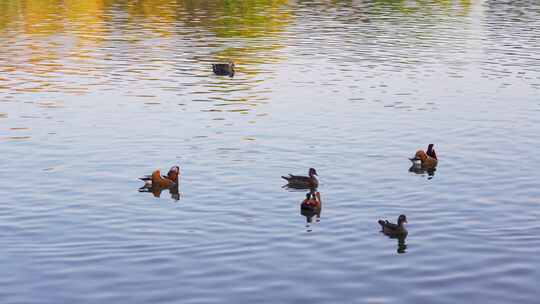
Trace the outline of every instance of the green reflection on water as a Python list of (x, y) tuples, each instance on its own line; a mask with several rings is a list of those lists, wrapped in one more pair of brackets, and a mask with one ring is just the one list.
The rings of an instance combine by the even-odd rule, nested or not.
[(451, 12), (457, 9), (459, 15), (467, 15), (471, 8), (471, 0), (460, 0), (458, 1), (444, 0), (372, 0), (376, 12), (389, 11), (387, 10), (398, 12), (405, 15), (426, 16), (430, 16), (432, 10), (436, 9), (439, 15), (441, 10), (446, 10), (448, 11), (447, 15), (452, 15)]
[[(89, 0), (85, 1), (75, 0), (2, 0), (0, 4), (0, 31), (14, 27), (27, 34), (54, 34), (66, 31), (79, 31), (83, 28), (74, 28), (73, 25), (84, 25), (84, 32), (91, 31), (101, 32), (105, 30), (105, 23), (108, 27), (115, 22), (154, 30), (165, 35), (174, 34), (176, 25), (203, 28), (213, 33), (218, 37), (262, 37), (275, 34), (281, 31), (294, 20), (295, 8), (309, 4), (315, 11), (319, 8), (335, 8), (346, 7), (353, 8), (353, 13), (360, 17), (366, 15), (388, 14), (393, 11), (402, 14), (416, 14), (428, 16), (430, 10), (446, 10), (467, 14), (471, 7), (471, 0), (452, 1), (448, 0), (376, 0), (356, 3), (351, 1), (300, 1), (292, 4), (287, 0), (252, 0), (248, 1), (228, 0), (201, 1), (195, 0)], [(111, 16), (125, 13), (126, 17), (116, 21)]]
[[(396, 21), (414, 18), (429, 18), (434, 10), (449, 11), (449, 15), (470, 11), (471, 1), (426, 0), (408, 1), (401, 0), (345, 1), (319, 1), (255, 0), (244, 1), (234, 0), (85, 0), (2, 0), (0, 4), (0, 38), (6, 38), (0, 49), (7, 58), (17, 55), (18, 64), (6, 59), (2, 73), (21, 72), (40, 76), (37, 86), (17, 89), (28, 91), (52, 90), (48, 79), (41, 78), (51, 75), (66, 74), (83, 76), (93, 71), (98, 75), (116, 54), (105, 49), (126, 48), (125, 44), (135, 45), (139, 49), (138, 44), (154, 38), (175, 37), (169, 41), (168, 51), (178, 53), (196, 50), (190, 57), (194, 61), (206, 64), (210, 61), (235, 61), (242, 75), (253, 76), (259, 73), (261, 63), (270, 63), (282, 60), (284, 56), (278, 50), (286, 46), (287, 26), (302, 31), (302, 21), (304, 17), (316, 19), (330, 16), (344, 23), (385, 22), (372, 17), (379, 15), (402, 15)], [(181, 42), (181, 36), (189, 36), (191, 40), (209, 47), (202, 50), (197, 46), (182, 45), (177, 49), (171, 48), (171, 40)], [(3, 82), (0, 86), (17, 86), (17, 84)], [(161, 60), (163, 67), (171, 64), (165, 60)], [(430, 22), (436, 23), (442, 20), (433, 18)], [(22, 41), (25, 45), (12, 47)], [(68, 37), (59, 41), (57, 37)], [(336, 12), (346, 10), (346, 14)], [(427, 32), (424, 37), (431, 36)]]
[(230, 0), (210, 1), (140, 0), (142, 1), (104, 0), (90, 0), (86, 1), (70, 0), (5, 0), (0, 3), (0, 31), (12, 26), (27, 34), (39, 34), (43, 35), (60, 33), (66, 31), (78, 31), (71, 26), (84, 23), (84, 31), (94, 30), (98, 32), (103, 31), (103, 23), (108, 24), (111, 20), (105, 17), (122, 12), (127, 13), (127, 21), (129, 25), (141, 26), (145, 28), (152, 29), (165, 35), (174, 33), (174, 24), (204, 28), (214, 33), (219, 37), (261, 37), (281, 30), (292, 20), (287, 6), (289, 0), (263, 0), (241, 1)]

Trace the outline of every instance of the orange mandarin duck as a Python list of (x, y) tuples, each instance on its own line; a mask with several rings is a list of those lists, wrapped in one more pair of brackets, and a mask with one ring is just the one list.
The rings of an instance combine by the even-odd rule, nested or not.
[(419, 165), (423, 168), (434, 168), (437, 166), (438, 162), (437, 155), (436, 157), (435, 151), (433, 148), (433, 144), (429, 144), (427, 152), (425, 152), (422, 150), (418, 150), (413, 158), (410, 158), (414, 165)]
[(146, 176), (139, 179), (145, 182), (144, 188), (150, 188), (154, 187), (167, 188), (178, 185), (179, 179), (180, 170), (179, 166), (173, 166), (169, 171), (166, 176), (162, 176), (159, 170), (155, 170), (150, 176)]

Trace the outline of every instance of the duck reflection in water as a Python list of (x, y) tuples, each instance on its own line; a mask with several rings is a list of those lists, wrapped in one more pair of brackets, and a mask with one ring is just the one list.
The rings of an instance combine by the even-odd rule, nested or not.
[(407, 246), (405, 242), (406, 238), (407, 238), (408, 232), (404, 224), (407, 223), (407, 219), (405, 215), (399, 215), (397, 224), (389, 222), (388, 220), (379, 220), (378, 222), (381, 227), (381, 232), (382, 232), (389, 237), (393, 239), (398, 239), (397, 254), (401, 254), (406, 252)]
[(397, 237), (398, 242), (397, 253), (400, 254), (406, 253), (407, 245), (405, 242), (406, 236), (402, 237)]
[(180, 200), (181, 194), (178, 186), (177, 184), (169, 187), (151, 186), (150, 187), (146, 186), (139, 188), (139, 192), (144, 192), (151, 193), (155, 196), (153, 197), (159, 198), (160, 197), (163, 190), (168, 190), (172, 199), (176, 201)]
[(316, 217), (316, 221), (319, 222), (321, 213), (322, 206), (321, 197), (319, 191), (312, 190), (306, 194), (306, 198), (302, 201), (300, 210), (301, 215), (306, 216), (306, 222), (308, 225), (313, 222), (313, 217)]
[(427, 168), (423, 167), (419, 164), (412, 163), (414, 164), (409, 168), (409, 172), (421, 175), (425, 175), (426, 174), (428, 175), (428, 179), (432, 179), (433, 178), (435, 174), (436, 168)]

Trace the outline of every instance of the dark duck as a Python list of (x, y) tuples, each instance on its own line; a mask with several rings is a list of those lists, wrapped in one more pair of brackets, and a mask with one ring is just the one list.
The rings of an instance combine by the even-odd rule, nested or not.
[(405, 237), (408, 233), (407, 229), (405, 228), (404, 223), (407, 223), (407, 219), (405, 215), (400, 215), (398, 218), (397, 224), (389, 222), (388, 220), (380, 220), (377, 222), (381, 225), (383, 233), (391, 237)]
[(427, 174), (428, 175), (428, 179), (432, 179), (434, 177), (436, 170), (436, 168), (425, 168), (420, 165), (416, 164), (411, 164), (413, 165), (409, 168), (409, 172), (411, 172), (419, 175), (423, 175)]
[(435, 159), (436, 161), (437, 159), (436, 153), (434, 147), (433, 149), (434, 144), (430, 144), (429, 143), (428, 148), (426, 152), (427, 155)]
[(234, 70), (235, 65), (232, 61), (228, 63), (224, 63), (212, 64), (212, 67), (213, 71), (216, 75), (233, 77), (235, 73), (235, 68)]
[(310, 168), (308, 172), (308, 176), (302, 176), (289, 174), (289, 176), (282, 176), (282, 178), (286, 180), (288, 182), (287, 186), (291, 188), (304, 189), (314, 189), (318, 187), (318, 181), (316, 177), (318, 175), (315, 169), (314, 168)]

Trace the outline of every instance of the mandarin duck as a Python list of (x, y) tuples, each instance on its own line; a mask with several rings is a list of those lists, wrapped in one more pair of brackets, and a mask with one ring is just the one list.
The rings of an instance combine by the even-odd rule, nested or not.
[(422, 150), (418, 150), (413, 158), (409, 158), (413, 163), (413, 165), (419, 165), (423, 168), (434, 168), (438, 165), (438, 160), (436, 156), (435, 151), (433, 148), (433, 144), (429, 144), (427, 152), (425, 152)]
[(145, 182), (144, 188), (148, 188), (157, 187), (164, 188), (171, 187), (175, 185), (178, 185), (179, 179), (180, 170), (179, 166), (173, 166), (169, 171), (166, 176), (162, 176), (159, 170), (155, 170), (151, 175), (140, 178), (139, 179)]

